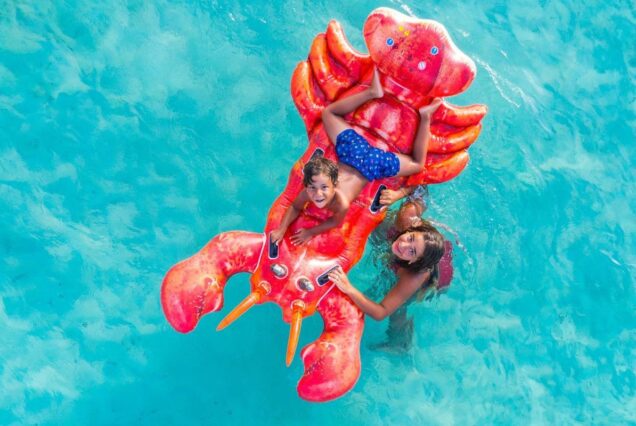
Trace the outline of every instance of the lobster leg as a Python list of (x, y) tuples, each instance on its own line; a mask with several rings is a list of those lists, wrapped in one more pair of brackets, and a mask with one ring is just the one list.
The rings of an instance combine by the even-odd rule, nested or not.
[(297, 386), (297, 390), (300, 397), (309, 401), (323, 402), (337, 398), (347, 392), (355, 385), (360, 373), (360, 352), (359, 347), (364, 324), (363, 314), (349, 299), (339, 291), (334, 289), (325, 296), (318, 306), (318, 310), (324, 320), (324, 327), (323, 332), (318, 339), (307, 346), (301, 351), (301, 356), (305, 370)]
[(186, 333), (195, 328), (201, 316), (209, 312), (219, 310), (223, 305), (223, 289), (228, 278), (239, 272), (253, 272), (256, 267), (264, 245), (265, 239), (263, 234), (238, 231), (233, 231), (220, 234), (214, 238), (195, 255), (173, 266), (166, 275), (162, 284), (161, 299), (165, 316), (171, 325), (179, 332)]
[(337, 96), (353, 86), (362, 79), (369, 78), (373, 65), (370, 56), (356, 51), (349, 43), (339, 23), (335, 21), (330, 21), (326, 34), (320, 34), (315, 38), (307, 61), (300, 62), (294, 71), (291, 82), (291, 93), (296, 106), (305, 123), (308, 133), (320, 120), (320, 115), (325, 106), (333, 101)]
[(335, 61), (330, 58), (327, 48), (326, 35), (320, 34), (314, 38), (309, 55), (309, 61), (313, 71), (313, 75), (323, 92), (330, 101), (336, 98), (339, 93), (352, 86), (355, 82), (347, 78), (345, 71), (340, 69)]
[(481, 120), (487, 112), (487, 108), (483, 105), (473, 105), (465, 107), (456, 106), (444, 101), (441, 106), (433, 115), (431, 129), (431, 138), (428, 149), (428, 153), (435, 153), (442, 154), (458, 152), (467, 148), (477, 139), (481, 130)]
[(308, 132), (313, 128), (320, 119), (320, 115), (325, 106), (324, 95), (314, 79), (310, 64), (306, 61), (298, 64), (292, 76), (291, 87), (292, 97), (299, 112), (305, 123), (306, 128)]
[(454, 178), (464, 169), (470, 157), (466, 150), (478, 137), (482, 127), (481, 120), (487, 112), (487, 107), (483, 105), (474, 105), (463, 107), (444, 102), (433, 115), (431, 127), (431, 136), (424, 170), (418, 174), (412, 175), (407, 179), (407, 185), (439, 183), (445, 182)]
[(338, 62), (347, 69), (352, 83), (363, 78), (364, 75), (372, 69), (373, 65), (370, 55), (360, 53), (353, 48), (348, 41), (340, 24), (333, 19), (328, 25), (326, 36), (326, 41), (330, 55)]

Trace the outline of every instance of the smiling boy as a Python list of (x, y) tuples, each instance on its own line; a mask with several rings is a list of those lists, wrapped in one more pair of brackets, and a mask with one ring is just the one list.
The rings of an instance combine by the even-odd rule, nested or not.
[(311, 228), (300, 229), (293, 234), (290, 239), (292, 244), (297, 245), (302, 244), (316, 235), (338, 226), (342, 223), (349, 206), (349, 202), (337, 188), (338, 180), (338, 166), (333, 162), (323, 157), (318, 157), (309, 161), (303, 168), (304, 175), (303, 182), (305, 187), (287, 209), (278, 228), (271, 233), (270, 238), (272, 242), (277, 243), (282, 239), (287, 229), (303, 210), (314, 210), (314, 216), (320, 216), (325, 219), (319, 224)]

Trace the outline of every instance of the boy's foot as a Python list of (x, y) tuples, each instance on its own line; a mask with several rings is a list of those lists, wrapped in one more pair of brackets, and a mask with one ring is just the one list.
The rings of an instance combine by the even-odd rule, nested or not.
[(381, 98), (384, 96), (384, 92), (380, 81), (379, 74), (377, 68), (374, 68), (374, 70), (372, 80), (369, 89), (373, 98)]

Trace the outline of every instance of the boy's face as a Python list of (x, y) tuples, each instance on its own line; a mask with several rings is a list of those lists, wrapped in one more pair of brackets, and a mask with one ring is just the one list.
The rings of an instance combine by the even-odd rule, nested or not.
[(321, 173), (312, 177), (312, 181), (306, 188), (307, 193), (309, 198), (317, 207), (322, 208), (328, 205), (332, 201), (335, 194), (335, 190), (336, 188), (334, 184), (327, 175)]

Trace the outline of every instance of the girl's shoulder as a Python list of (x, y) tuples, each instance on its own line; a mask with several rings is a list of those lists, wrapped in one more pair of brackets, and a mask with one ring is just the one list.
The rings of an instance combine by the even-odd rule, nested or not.
[(398, 282), (403, 281), (417, 281), (421, 283), (427, 282), (430, 277), (431, 272), (427, 269), (420, 271), (416, 272), (410, 271), (404, 267), (396, 266), (396, 274), (398, 277)]

